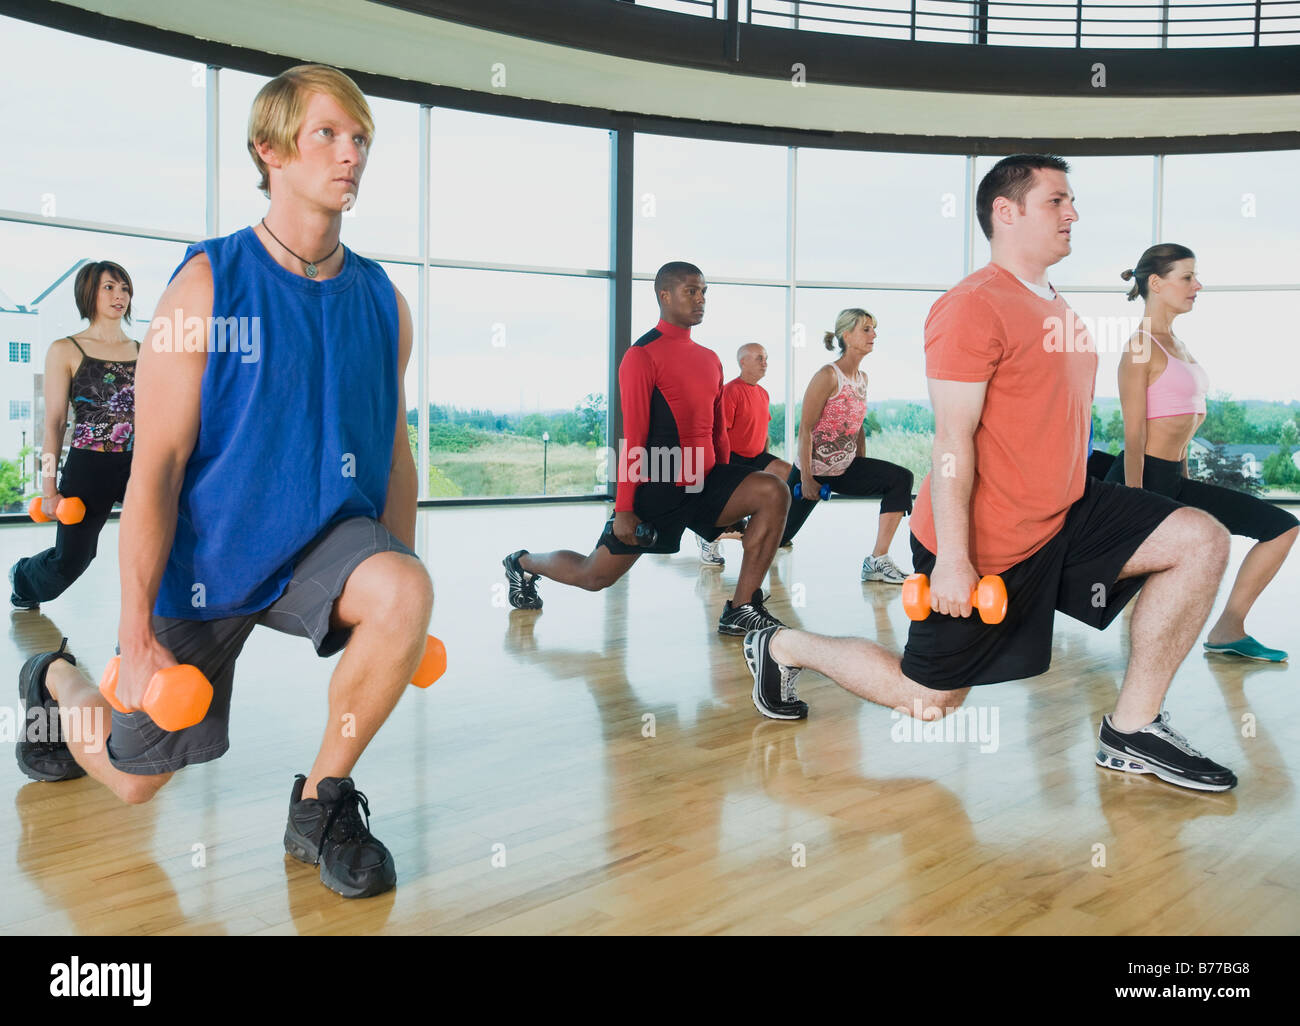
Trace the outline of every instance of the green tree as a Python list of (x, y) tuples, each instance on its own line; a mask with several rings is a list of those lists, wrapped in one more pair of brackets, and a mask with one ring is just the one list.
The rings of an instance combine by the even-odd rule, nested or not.
[(1117, 448), (1113, 448), (1112, 452), (1118, 452), (1123, 446), (1125, 437), (1123, 416), (1121, 409), (1117, 409), (1112, 412), (1105, 425), (1104, 436), (1109, 443), (1113, 443)]
[(578, 405), (576, 409), (581, 425), (583, 435), (582, 440), (592, 442), (597, 446), (603, 446), (605, 442), (607, 422), (607, 407), (605, 394), (591, 392)]
[(1094, 448), (1101, 448), (1109, 439), (1106, 429), (1098, 413), (1096, 406), (1093, 404), (1091, 415), (1091, 426)]
[(933, 433), (934, 429), (934, 418), (932, 412), (924, 407), (914, 403), (908, 403), (902, 410), (898, 412), (894, 427), (905, 432), (918, 434)]
[(1259, 479), (1246, 477), (1242, 472), (1242, 464), (1239, 458), (1227, 456), (1222, 444), (1215, 444), (1202, 458), (1197, 479), (1207, 483), (1213, 484), (1254, 495), (1260, 494), (1263, 490)]
[(0, 511), (11, 511), (21, 509), (22, 501), (25, 496), (22, 471), (20, 462), (5, 460), (0, 460)]
[(1300, 490), (1300, 468), (1296, 467), (1289, 449), (1281, 449), (1265, 459), (1261, 469), (1261, 474), (1265, 483), (1275, 488), (1291, 491)]
[(771, 405), (771, 418), (768, 431), (769, 449), (784, 444), (785, 420), (785, 403)]
[(1207, 415), (1198, 433), (1202, 437), (1216, 445), (1243, 444), (1258, 441), (1256, 429), (1247, 420), (1245, 404), (1231, 401), (1230, 396), (1222, 399), (1212, 399), (1207, 401)]

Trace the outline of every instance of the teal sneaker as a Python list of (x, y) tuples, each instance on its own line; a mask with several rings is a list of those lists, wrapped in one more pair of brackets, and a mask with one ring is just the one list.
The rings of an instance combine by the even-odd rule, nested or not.
[(1207, 641), (1203, 643), (1204, 649), (1208, 652), (1239, 655), (1248, 658), (1262, 661), (1275, 662), (1283, 662), (1288, 660), (1288, 653), (1282, 650), (1268, 648), (1262, 645), (1249, 634), (1242, 638), (1226, 644), (1212, 644)]

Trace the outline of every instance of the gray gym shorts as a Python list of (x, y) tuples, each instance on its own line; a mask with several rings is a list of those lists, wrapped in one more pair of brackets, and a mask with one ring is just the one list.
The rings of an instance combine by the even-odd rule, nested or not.
[(152, 625), (159, 642), (173, 653), (180, 664), (195, 665), (211, 682), (214, 692), (209, 712), (200, 724), (174, 732), (163, 731), (143, 712), (124, 714), (114, 711), (108, 749), (111, 764), (124, 772), (142, 775), (160, 774), (221, 757), (229, 748), (229, 717), (236, 659), (254, 626), (261, 624), (290, 635), (310, 638), (319, 656), (328, 657), (340, 651), (348, 641), (351, 629), (330, 630), (329, 623), (334, 604), (352, 572), (370, 555), (391, 551), (416, 555), (376, 520), (357, 516), (329, 526), (299, 554), (292, 578), (281, 596), (266, 609), (244, 615), (205, 621), (152, 616)]

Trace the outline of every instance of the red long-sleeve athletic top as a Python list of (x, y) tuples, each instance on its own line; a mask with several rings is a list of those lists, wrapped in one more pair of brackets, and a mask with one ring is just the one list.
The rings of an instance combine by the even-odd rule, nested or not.
[(642, 336), (625, 354), (618, 371), (624, 423), (623, 443), (619, 452), (616, 512), (632, 512), (635, 490), (662, 461), (656, 455), (671, 452), (680, 454), (670, 462), (675, 471), (672, 482), (680, 486), (700, 484), (714, 465), (728, 462), (730, 451), (722, 409), (723, 370), (716, 354), (691, 340), (689, 330), (660, 320), (654, 329)]

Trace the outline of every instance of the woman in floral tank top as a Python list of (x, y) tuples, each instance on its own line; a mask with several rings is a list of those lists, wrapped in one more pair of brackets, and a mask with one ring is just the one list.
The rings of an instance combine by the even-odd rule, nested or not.
[[(84, 264), (75, 278), (74, 289), (78, 312), (90, 322), (86, 330), (51, 344), (45, 360), (44, 389), (45, 411), (41, 481), (44, 512), (52, 517), (60, 498), (78, 497), (87, 511), (80, 524), (58, 525), (55, 545), (33, 557), (21, 559), (10, 569), (11, 605), (31, 610), (59, 595), (83, 573), (96, 554), (98, 537), (114, 505), (124, 498), (134, 440), (134, 374), (139, 345), (122, 330), (122, 322), (130, 323), (133, 286), (125, 269), (109, 260)], [(71, 445), (56, 486), (55, 472), (67, 426), (69, 407), (74, 421)]]
[(824, 334), (826, 349), (841, 353), (838, 359), (822, 368), (809, 383), (803, 401), (795, 463), (787, 481), (792, 489), (799, 482), (803, 498), (792, 500), (782, 543), (788, 544), (815, 508), (822, 485), (829, 485), (833, 492), (852, 496), (881, 496), (877, 535), (874, 549), (864, 560), (860, 580), (901, 584), (906, 576), (887, 554), (903, 515), (911, 513), (913, 475), (907, 468), (865, 456), (866, 376), (859, 368), (863, 358), (873, 350), (876, 336), (876, 319), (864, 309), (853, 308), (840, 311), (834, 331)]

